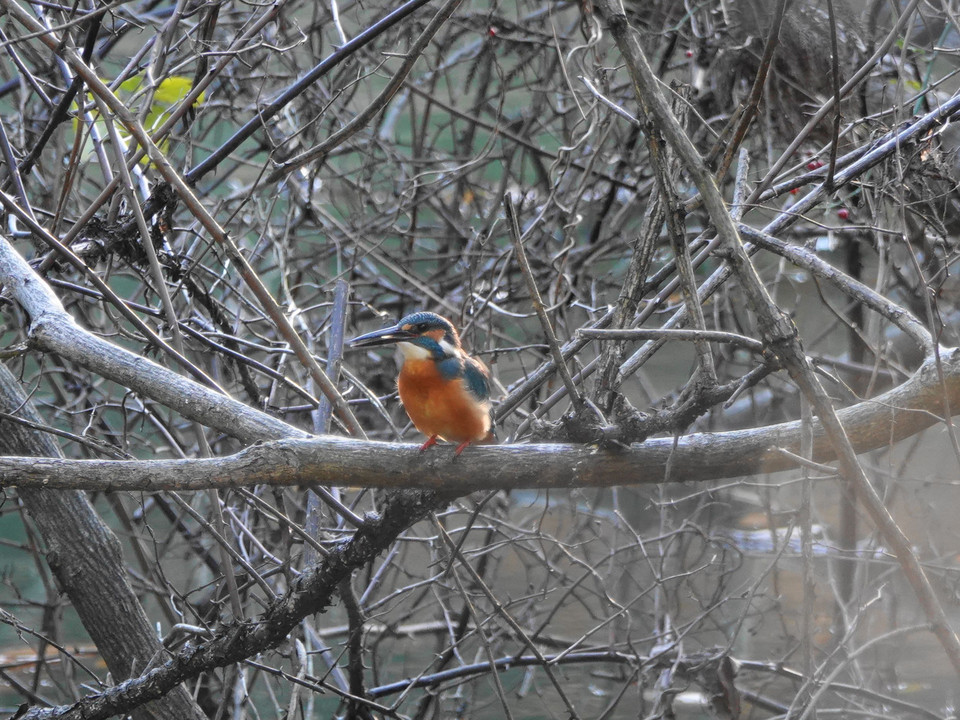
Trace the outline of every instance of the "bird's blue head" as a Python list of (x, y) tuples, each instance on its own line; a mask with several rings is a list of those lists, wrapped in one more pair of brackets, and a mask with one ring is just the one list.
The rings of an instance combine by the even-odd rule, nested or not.
[(458, 333), (450, 321), (432, 312), (417, 312), (405, 316), (395, 325), (359, 336), (351, 340), (350, 344), (355, 347), (370, 347), (391, 344), (399, 344), (406, 357), (429, 357), (438, 360), (458, 354), (462, 350)]

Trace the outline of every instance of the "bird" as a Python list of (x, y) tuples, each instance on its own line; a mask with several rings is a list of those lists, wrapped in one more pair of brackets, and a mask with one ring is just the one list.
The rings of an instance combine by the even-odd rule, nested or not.
[(371, 347), (396, 344), (402, 352), (403, 364), (398, 374), (397, 383), (401, 403), (413, 424), (427, 439), (420, 448), (421, 453), (437, 443), (438, 439), (457, 444), (454, 456), (458, 456), (470, 443), (487, 443), (493, 441), (489, 372), (484, 363), (470, 356), (463, 350), (458, 332), (449, 320), (431, 312), (415, 312), (404, 317), (395, 325), (358, 336), (350, 341), (352, 347)]

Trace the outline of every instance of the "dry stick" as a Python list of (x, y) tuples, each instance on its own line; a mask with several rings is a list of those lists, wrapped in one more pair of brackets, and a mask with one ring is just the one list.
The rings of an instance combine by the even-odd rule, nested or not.
[[(95, 95), (93, 97), (110, 137), (111, 148), (117, 157), (118, 176), (121, 180), (121, 187), (133, 212), (139, 233), (142, 247), (147, 258), (152, 278), (173, 337), (173, 345), (179, 355), (186, 358), (185, 344), (179, 325), (178, 317), (168, 290), (161, 266), (141, 207), (138, 201), (132, 176), (123, 156), (124, 143), (102, 99)], [(208, 493), (215, 532), (213, 536), (216, 542), (233, 614), (236, 620), (243, 620), (243, 605), (240, 597), (230, 551), (227, 530), (223, 517), (219, 492), (213, 488)], [(213, 453), (201, 424), (194, 420), (193, 429), (197, 439), (199, 456), (211, 458)]]
[[(176, 0), (173, 10), (161, 29), (159, 35), (159, 42), (154, 43), (151, 52), (152, 58), (145, 72), (147, 80), (158, 81), (163, 75), (164, 66), (175, 31), (182, 21), (188, 5), (184, 0)], [(152, 104), (156, 86), (149, 88), (146, 98), (141, 120), (147, 116), (149, 104)]]
[(526, 281), (532, 304), (540, 322), (556, 368), (578, 413), (584, 405), (582, 397), (572, 378), (568, 369), (543, 303), (524, 249), (516, 210), (511, 191), (504, 194), (504, 204), (511, 236), (513, 242), (518, 263)]
[[(199, 21), (194, 42), (199, 48), (210, 50), (215, 46), (215, 39), (217, 27), (220, 17), (221, 4), (211, 4), (206, 7)], [(199, 52), (196, 63), (193, 80), (193, 84), (200, 82), (209, 71), (210, 56), (205, 52)], [(278, 11), (283, 4), (278, 2), (271, 6), (271, 10)]]
[(841, 122), (841, 108), (840, 71), (839, 66), (837, 29), (835, 12), (833, 0), (827, 0), (828, 15), (831, 38), (832, 66), (833, 100), (835, 112), (834, 116), (828, 169), (825, 184), (827, 188), (833, 189), (833, 184), (837, 158), (839, 141), (839, 134)]
[(757, 73), (751, 91), (730, 142), (724, 150), (724, 155), (716, 174), (717, 178), (723, 178), (726, 174), (735, 153), (744, 139), (751, 124), (755, 118), (774, 53), (779, 42), (779, 33), (788, 0), (779, 0), (777, 10), (767, 37)]
[[(125, 318), (151, 342), (168, 354), (200, 382), (223, 392), (216, 382), (162, 339), (138, 316), (128, 306), (86, 263), (58, 240), (41, 225), (32, 219), (28, 212), (19, 206), (14, 199), (0, 189), (0, 204), (9, 212), (27, 225), (34, 236), (45, 243), (66, 260), (79, 272), (87, 277), (105, 299), (109, 300)], [(43, 282), (38, 278), (31, 278), (30, 282)], [(4, 238), (0, 237), (3, 242), (9, 242)]]
[[(349, 284), (340, 278), (335, 285), (333, 307), (331, 313), (331, 327), (327, 347), (327, 372), (335, 380), (338, 376), (343, 351), (344, 333), (348, 308)], [(339, 500), (339, 496), (319, 485), (311, 486), (307, 502), (306, 517), (304, 525), (306, 531), (313, 539), (319, 535), (320, 527), (321, 501), (331, 507), (341, 518), (341, 525), (345, 520), (356, 528), (364, 521)], [(329, 433), (329, 425), (332, 408), (328, 398), (323, 396), (318, 407), (312, 414), (315, 434), (321, 435)], [(302, 565), (304, 569), (317, 561), (317, 551), (309, 545), (304, 548)]]
[(741, 152), (739, 158), (737, 172), (735, 176), (733, 190), (732, 205), (730, 209), (730, 213), (736, 223), (740, 223), (746, 210), (746, 201), (748, 189), (748, 179), (750, 166), (749, 153)]
[[(695, 331), (706, 331), (706, 323), (698, 292), (697, 284), (689, 247), (685, 240), (685, 224), (683, 220), (683, 207), (668, 171), (666, 155), (662, 137), (656, 129), (648, 127), (646, 132), (651, 160), (662, 198), (667, 231), (674, 253), (677, 273), (689, 323)], [(716, 368), (710, 344), (700, 336), (695, 336), (693, 340), (702, 379), (694, 380), (706, 386), (715, 386), (717, 382)]]
[(36, 219), (24, 186), (22, 176), (17, 165), (15, 156), (7, 135), (4, 123), (0, 120), (0, 148), (2, 148), (2, 155), (6, 165), (7, 182), (3, 185), (13, 185), (17, 196), (25, 209), (34, 219)]
[(390, 101), (403, 84), (416, 62), (420, 57), (435, 34), (456, 10), (463, 0), (448, 0), (437, 12), (407, 52), (401, 65), (378, 96), (342, 128), (316, 146), (305, 151), (285, 162), (274, 170), (264, 181), (269, 184), (275, 182), (308, 163), (317, 160), (322, 162), (331, 151), (352, 137), (369, 123)]
[[(813, 681), (814, 654), (813, 631), (814, 609), (816, 585), (814, 577), (812, 521), (811, 517), (812, 491), (812, 481), (809, 467), (801, 466), (801, 492), (798, 521), (801, 535), (801, 564), (802, 598), (801, 633), (800, 641), (801, 667), (804, 679), (808, 682)], [(812, 459), (813, 445), (813, 415), (808, 400), (801, 398), (801, 440), (800, 455), (807, 460)]]
[(373, 720), (366, 706), (356, 698), (366, 700), (366, 692), (364, 682), (363, 651), (364, 624), (365, 617), (354, 593), (351, 575), (341, 579), (339, 586), (339, 594), (347, 615), (349, 626), (347, 641), (347, 649), (348, 653), (347, 666), (349, 685), (349, 692), (352, 697), (348, 702), (348, 717), (364, 720)]
[(627, 65), (637, 93), (667, 139), (683, 159), (686, 168), (701, 194), (706, 209), (718, 232), (726, 258), (740, 279), (742, 287), (754, 312), (763, 335), (810, 403), (821, 421), (839, 460), (842, 477), (855, 487), (857, 493), (884, 539), (893, 550), (935, 633), (956, 672), (960, 675), (960, 639), (952, 629), (908, 538), (903, 534), (864, 472), (829, 397), (814, 374), (802, 349), (795, 325), (773, 302), (746, 253), (734, 222), (712, 177), (695, 147), (672, 114), (626, 16), (614, 8), (612, 0), (607, 0), (611, 31)]
[[(233, 241), (197, 197), (182, 176), (176, 171), (133, 115), (100, 79), (94, 71), (71, 49), (62, 46), (61, 39), (52, 33), (46, 33), (39, 38), (49, 48), (60, 55), (86, 83), (91, 92), (99, 96), (140, 145), (147, 151), (147, 155), (167, 182), (172, 186), (189, 210), (224, 250), (228, 258), (235, 263), (242, 278), (298, 358), (333, 404), (337, 414), (351, 434), (361, 437), (365, 434), (348, 405), (307, 348), (259, 276)], [(0, 4), (21, 24), (35, 32), (45, 28), (13, 0), (0, 0)]]
[[(311, 646), (337, 685), (354, 696), (364, 695), (362, 665), (358, 652), (362, 648), (363, 614), (356, 597), (350, 579), (346, 578), (340, 584), (339, 590), (351, 627), (348, 643), (350, 684), (325, 645)], [(342, 528), (347, 523), (359, 528), (363, 521), (341, 502), (339, 494), (320, 485), (312, 485), (308, 494), (304, 527), (305, 533), (315, 543), (321, 533), (320, 526), (323, 503), (340, 516), (339, 524)], [(340, 277), (335, 285), (327, 345), (327, 374), (337, 381), (343, 352), (344, 334), (349, 306), (349, 284)], [(319, 406), (311, 413), (315, 435), (328, 434), (333, 405), (326, 396), (322, 396)], [(301, 566), (304, 570), (317, 563), (321, 545), (304, 545)], [(304, 619), (304, 627), (307, 638), (313, 642), (322, 643), (310, 619)], [(351, 698), (350, 703), (351, 712), (366, 716), (367, 709)]]
[(592, 339), (605, 340), (666, 339), (693, 342), (700, 341), (725, 343), (744, 348), (761, 354), (764, 349), (763, 343), (753, 338), (725, 331), (682, 329), (642, 328), (630, 329), (578, 329), (576, 335)]

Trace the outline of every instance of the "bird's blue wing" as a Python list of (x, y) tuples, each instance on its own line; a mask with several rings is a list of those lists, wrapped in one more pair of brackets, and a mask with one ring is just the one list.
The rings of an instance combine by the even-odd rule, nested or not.
[(490, 396), (490, 389), (488, 379), (488, 372), (483, 364), (471, 358), (451, 356), (438, 362), (437, 367), (442, 377), (447, 380), (452, 380), (463, 377), (467, 389), (480, 401), (487, 401)]
[(466, 358), (464, 365), (464, 379), (467, 386), (473, 395), (482, 401), (488, 400), (490, 396), (489, 377), (488, 372), (482, 364), (470, 358)]
[(463, 367), (464, 363), (462, 357), (453, 356), (449, 356), (437, 361), (436, 365), (439, 373), (444, 380), (453, 380), (463, 376)]

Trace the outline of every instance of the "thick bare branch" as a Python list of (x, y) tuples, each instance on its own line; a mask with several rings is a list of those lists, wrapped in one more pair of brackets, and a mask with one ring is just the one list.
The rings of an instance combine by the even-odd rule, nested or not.
[(65, 310), (57, 295), (32, 269), (6, 238), (0, 237), (0, 282), (30, 318), (29, 339), (41, 350), (60, 354), (97, 373), (177, 411), (186, 417), (247, 442), (256, 442), (264, 439), (308, 435), (306, 433), (161, 366), (148, 359), (95, 336), (79, 327)]
[[(191, 460), (117, 461), (0, 458), (0, 485), (116, 491), (196, 490), (269, 484), (282, 486), (309, 484), (425, 489), (460, 495), (480, 490), (534, 488), (601, 487), (664, 482), (669, 464), (671, 481), (704, 481), (798, 468), (794, 455), (800, 452), (801, 422), (795, 421), (749, 430), (693, 434), (678, 438), (653, 438), (620, 450), (557, 444), (475, 447), (455, 460), (445, 450), (421, 456), (416, 445), (402, 445), (329, 437), (266, 442), (229, 457)], [(934, 361), (926, 362), (912, 378), (892, 391), (837, 412), (851, 444), (859, 453), (886, 447), (941, 421), (944, 394)], [(960, 350), (946, 351), (941, 359), (950, 407), (960, 407)], [(814, 459), (821, 463), (837, 457), (820, 422), (814, 422)]]

